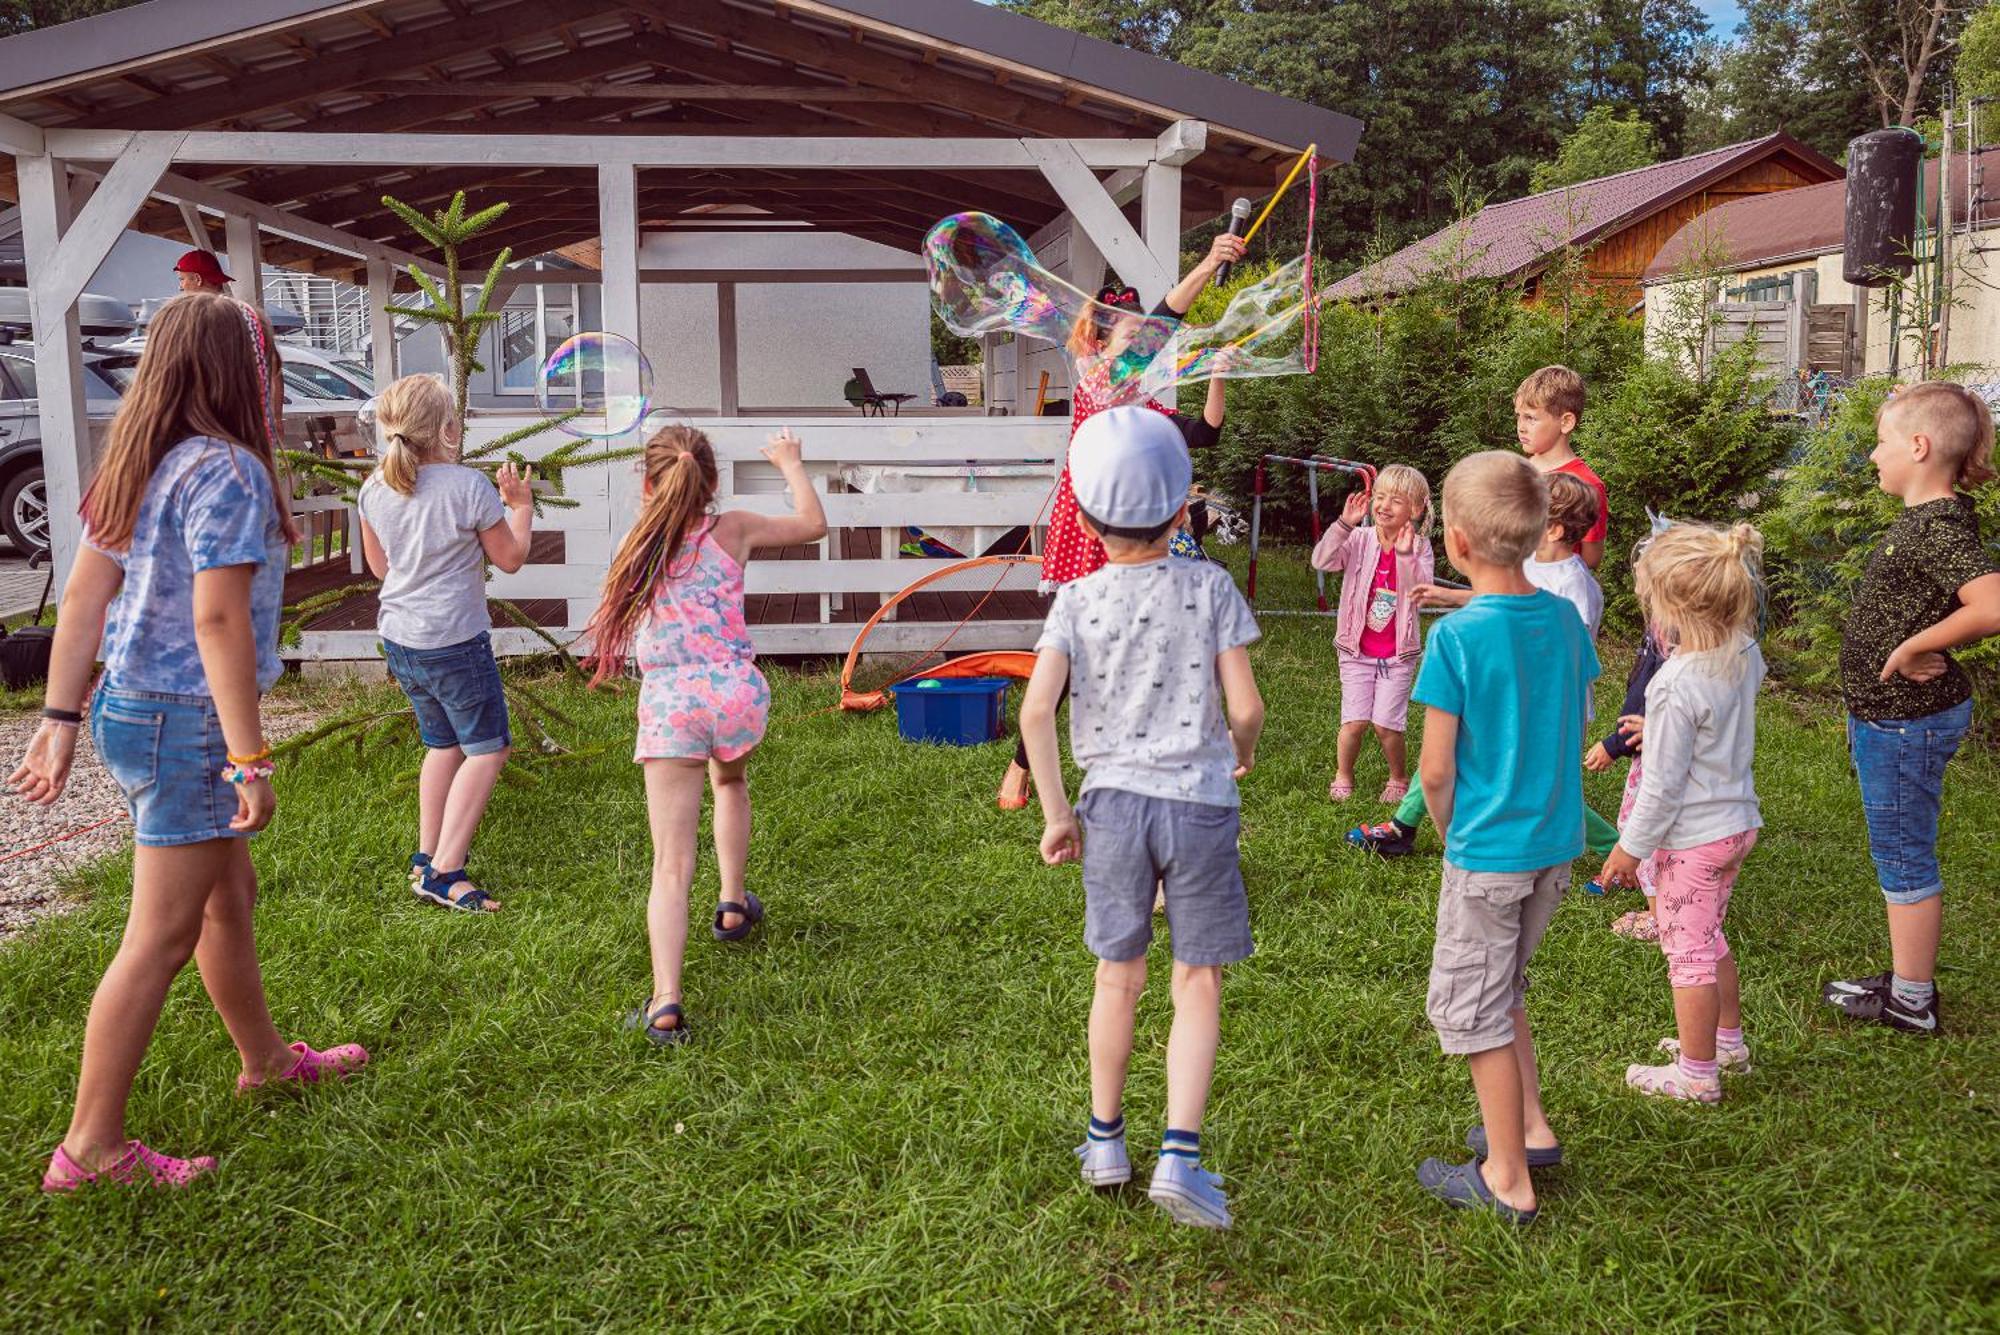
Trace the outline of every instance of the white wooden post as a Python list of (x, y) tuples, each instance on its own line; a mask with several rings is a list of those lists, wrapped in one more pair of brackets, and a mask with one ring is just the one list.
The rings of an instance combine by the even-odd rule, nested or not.
[[(600, 219), (603, 331), (626, 339), (638, 348), (641, 340), (636, 169), (631, 163), (601, 163), (597, 182)], [(638, 486), (612, 486), (610, 527), (613, 544), (620, 540), (638, 516), (640, 494)], [(635, 395), (640, 388), (635, 384), (612, 384), (607, 376), (605, 397)], [(606, 443), (619, 445), (633, 442), (622, 439)], [(639, 433), (643, 438), (644, 422), (639, 423)]]
[[(1064, 140), (1021, 140), (1022, 145), (1075, 220), (1078, 227), (1087, 232), (1101, 254), (1123, 281), (1138, 290), (1143, 304), (1149, 309), (1164, 297), (1177, 277), (1172, 264), (1162, 264), (1139, 236), (1077, 147)], [(1157, 160), (1149, 150), (1147, 166)]]
[(73, 294), (65, 298), (56, 291), (58, 247), (71, 221), (68, 179), (61, 163), (48, 156), (21, 156), (15, 160), (22, 213), (24, 257), (29, 281), (30, 314), (36, 357), (39, 425), (53, 567), (58, 589), (65, 583), (79, 548), (81, 483), (89, 442), (82, 374), (80, 325)]
[(1141, 227), (1144, 243), (1156, 262), (1170, 274), (1178, 276), (1180, 253), (1182, 180), (1180, 167), (1156, 162), (1146, 169), (1141, 208)]
[(262, 311), (264, 307), (259, 227), (255, 220), (231, 214), (226, 219), (227, 266), (232, 279), (233, 295), (238, 299)]
[(205, 222), (196, 206), (186, 201), (178, 201), (178, 207), (184, 226), (189, 230), (191, 246), (204, 250), (210, 249), (211, 243)]
[(740, 414), (740, 361), (738, 347), (738, 325), (735, 282), (719, 282), (716, 286), (717, 336), (719, 370), (719, 416), (734, 417)]
[(386, 310), (393, 300), (394, 271), (387, 260), (371, 259), (366, 266), (369, 309), (370, 348), (370, 366), (377, 393), (383, 392), (398, 375), (398, 359), (394, 319)]

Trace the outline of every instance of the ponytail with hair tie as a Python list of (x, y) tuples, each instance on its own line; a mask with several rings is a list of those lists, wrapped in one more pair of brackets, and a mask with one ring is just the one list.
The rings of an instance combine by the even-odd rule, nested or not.
[(673, 566), (680, 555), (697, 544), (689, 541), (713, 500), (719, 481), (710, 441), (693, 427), (670, 425), (648, 440), (644, 457), (645, 496), (641, 511), (617, 552), (607, 572), (602, 603), (586, 629), (596, 662), (590, 685), (596, 685), (622, 671), (634, 639), (653, 601), (654, 591), (661, 580), (679, 577)]

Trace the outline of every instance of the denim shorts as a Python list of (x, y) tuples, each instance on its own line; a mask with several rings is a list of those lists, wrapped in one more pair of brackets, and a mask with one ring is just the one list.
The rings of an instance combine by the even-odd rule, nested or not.
[(483, 632), (471, 639), (454, 645), (430, 649), (407, 648), (386, 640), (381, 643), (389, 670), (413, 706), (422, 743), (429, 749), (457, 748), (469, 757), (498, 752), (511, 745), (507, 704), (489, 633)]
[(1174, 960), (1193, 967), (1236, 963), (1252, 954), (1247, 894), (1238, 859), (1239, 809), (1163, 798), (1103, 787), (1085, 793), (1076, 807), (1084, 835), (1085, 943), (1099, 959), (1115, 962), (1143, 958), (1152, 938), (1152, 910), (1156, 889), (1163, 887)]
[(1885, 900), (1894, 904), (1914, 904), (1943, 893), (1937, 848), (1944, 771), (1970, 729), (1973, 703), (1969, 700), (1945, 710), (1915, 719), (1871, 721), (1849, 715), (1846, 731), (1852, 762), (1859, 781), (1871, 853)]
[(91, 703), (91, 736), (100, 761), (125, 794), (138, 845), (152, 847), (188, 845), (217, 839), (248, 837), (228, 827), (239, 811), (235, 788), (221, 777), (229, 757), (217, 711), (209, 697), (116, 689), (101, 684)]

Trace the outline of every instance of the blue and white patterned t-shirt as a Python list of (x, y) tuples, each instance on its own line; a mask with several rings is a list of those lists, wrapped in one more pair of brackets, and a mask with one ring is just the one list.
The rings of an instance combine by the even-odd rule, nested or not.
[(1061, 650), (1070, 662), (1072, 752), (1085, 773), (1083, 791), (1110, 788), (1162, 798), (1226, 807), (1238, 807), (1234, 748), (1229, 735), (1216, 660), (1223, 652), (1252, 643), (1260, 636), (1254, 616), (1226, 569), (1208, 562), (1168, 558), (1140, 564), (1111, 564), (1060, 587), (1035, 648)]
[(150, 477), (127, 550), (114, 551), (89, 543), (124, 568), (124, 584), (109, 608), (102, 647), (106, 685), (118, 689), (207, 697), (210, 692), (195, 640), (193, 604), (194, 577), (197, 572), (240, 565), (256, 566), (249, 597), (260, 690), (268, 690), (283, 671), (276, 652), (287, 552), (269, 475), (261, 461), (248, 450), (214, 438), (190, 437), (168, 452)]

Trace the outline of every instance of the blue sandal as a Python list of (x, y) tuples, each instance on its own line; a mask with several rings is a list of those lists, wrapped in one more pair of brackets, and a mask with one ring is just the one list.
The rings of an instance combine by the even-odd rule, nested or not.
[[(471, 885), (468, 874), (462, 869), (435, 875), (426, 867), (420, 885), (413, 887), (419, 895), (445, 908), (468, 913), (497, 912), (502, 907), (488, 893)], [(461, 884), (468, 887), (457, 897), (451, 896), (450, 891)]]
[[(764, 917), (764, 907), (754, 893), (746, 891), (744, 896), (746, 903), (724, 901), (717, 906), (712, 929), (714, 938), (721, 942), (738, 941), (748, 936), (752, 930)], [(731, 914), (739, 916), (739, 921), (735, 927), (724, 927), (722, 919)]]
[[(655, 1010), (650, 1008), (653, 1000), (649, 997), (647, 1002), (626, 1015), (623, 1022), (626, 1029), (643, 1028), (646, 1039), (656, 1046), (684, 1045), (690, 1041), (688, 1023), (680, 1003), (669, 1003)], [(661, 1029), (655, 1022), (662, 1018), (671, 1018), (676, 1022), (672, 1028)]]
[(1487, 1210), (1516, 1225), (1530, 1225), (1538, 1215), (1538, 1210), (1520, 1210), (1497, 1199), (1483, 1179), (1478, 1160), (1456, 1165), (1432, 1156), (1423, 1161), (1416, 1174), (1420, 1186), (1430, 1194), (1457, 1208)]
[[(1525, 1162), (1530, 1169), (1544, 1169), (1562, 1166), (1564, 1153), (1559, 1145), (1552, 1147), (1527, 1147)], [(1469, 1130), (1465, 1138), (1465, 1144), (1475, 1155), (1478, 1160), (1485, 1161), (1490, 1155), (1486, 1131), (1482, 1123)]]

